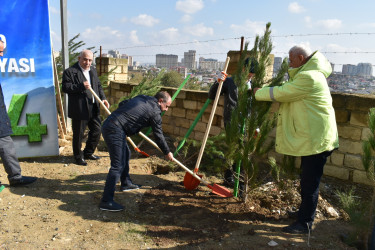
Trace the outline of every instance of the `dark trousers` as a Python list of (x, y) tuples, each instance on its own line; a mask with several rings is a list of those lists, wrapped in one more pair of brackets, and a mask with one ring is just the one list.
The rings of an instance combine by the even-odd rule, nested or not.
[(82, 143), (82, 138), (84, 137), (84, 133), (87, 126), (89, 129), (88, 137), (87, 139), (85, 148), (83, 152), (84, 155), (89, 155), (93, 154), (99, 142), (101, 133), (101, 121), (99, 113), (99, 109), (93, 104), (92, 117), (88, 120), (78, 120), (72, 119), (73, 142), (72, 146), (73, 148), (73, 152), (75, 159), (82, 158), (82, 149), (81, 151)]
[(5, 170), (8, 175), (8, 181), (20, 179), (22, 177), (21, 173), (21, 169), (16, 153), (16, 151), (13, 140), (10, 136), (8, 136), (0, 138), (0, 156), (2, 160)]
[(323, 169), (328, 157), (331, 155), (332, 151), (326, 151), (315, 155), (307, 156), (301, 156), (301, 178), (300, 182), (301, 188), (301, 203), (299, 208), (298, 217), (298, 221), (303, 224), (309, 223), (314, 221), (316, 209), (318, 203), (319, 191), (319, 186), (321, 178), (323, 173)]
[(126, 140), (126, 134), (118, 122), (115, 117), (109, 117), (104, 121), (102, 128), (102, 134), (107, 146), (110, 155), (111, 165), (107, 176), (103, 194), (102, 201), (107, 202), (113, 201), (116, 184), (120, 180), (122, 185), (127, 185), (131, 183), (129, 172), (129, 162), (131, 154), (128, 146)]

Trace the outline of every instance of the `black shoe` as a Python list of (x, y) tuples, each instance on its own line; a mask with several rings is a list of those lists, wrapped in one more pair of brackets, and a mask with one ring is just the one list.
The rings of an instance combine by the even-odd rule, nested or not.
[(102, 157), (97, 156), (93, 154), (89, 155), (84, 155), (84, 159), (94, 160), (98, 160)]
[(311, 221), (310, 223), (303, 224), (297, 221), (286, 227), (282, 228), (282, 231), (286, 233), (295, 234), (307, 234), (312, 231), (312, 225)]
[(299, 218), (298, 217), (298, 211), (289, 211), (291, 210), (287, 211), (288, 218), (295, 219)]
[(102, 201), (99, 206), (100, 209), (104, 211), (118, 212), (124, 210), (124, 206), (121, 205), (113, 201), (111, 202), (104, 202)]
[(136, 190), (140, 188), (142, 186), (140, 185), (139, 185), (131, 183), (130, 185), (122, 186), (120, 188), (121, 191), (124, 192), (130, 191), (132, 190)]
[(86, 166), (87, 164), (87, 162), (82, 158), (77, 158), (76, 160), (76, 164), (79, 165)]
[(233, 174), (231, 170), (227, 169), (224, 174), (224, 181), (225, 185), (229, 187), (233, 187), (234, 185), (234, 178)]
[(38, 179), (35, 177), (22, 176), (20, 179), (12, 180), (9, 181), (9, 185), (12, 186), (21, 186), (30, 184), (36, 181)]

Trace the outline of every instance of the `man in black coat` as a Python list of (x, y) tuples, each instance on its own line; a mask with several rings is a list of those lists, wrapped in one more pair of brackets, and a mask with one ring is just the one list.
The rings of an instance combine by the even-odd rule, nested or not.
[(130, 151), (126, 141), (126, 136), (131, 136), (139, 132), (142, 128), (151, 126), (157, 144), (164, 154), (166, 159), (172, 161), (173, 156), (165, 140), (162, 130), (162, 125), (161, 112), (167, 111), (171, 103), (171, 97), (167, 92), (162, 91), (157, 93), (154, 97), (150, 96), (140, 95), (120, 103), (118, 109), (113, 112), (104, 122), (102, 128), (103, 137), (107, 145), (110, 156), (111, 163), (111, 167), (107, 176), (102, 199), (99, 208), (103, 210), (116, 212), (124, 209), (124, 207), (113, 200), (116, 185), (119, 180), (121, 183), (121, 191), (126, 191), (138, 189), (139, 185), (134, 184), (131, 179), (129, 173), (129, 167)]
[[(16, 153), (15, 147), (12, 139), (9, 135), (13, 134), (11, 127), (11, 123), (7, 112), (2, 88), (0, 83), (0, 156), (8, 178), (10, 186), (26, 185), (34, 182), (38, 179), (35, 177), (21, 176), (21, 169)], [(3, 55), (4, 47), (4, 42), (0, 40), (0, 57), (4, 56)], [(0, 181), (0, 188), (2, 186)]]
[[(83, 50), (78, 57), (78, 62), (64, 71), (62, 82), (62, 90), (68, 94), (68, 117), (72, 118), (73, 142), (73, 152), (77, 165), (87, 165), (86, 159), (97, 160), (101, 158), (93, 154), (99, 141), (101, 132), (100, 105), (92, 95), (89, 89), (93, 89), (94, 91), (109, 109), (109, 105), (96, 72), (95, 68), (91, 66), (93, 59), (93, 53), (89, 50)], [(87, 125), (89, 130), (85, 148), (82, 154), (82, 140)]]
[[(210, 87), (208, 95), (209, 99), (213, 100), (215, 99), (219, 84), (219, 80), (223, 81), (223, 83), (220, 95), (224, 95), (224, 109), (223, 114), (224, 122), (224, 126), (226, 129), (229, 125), (230, 127), (232, 111), (237, 107), (238, 97), (238, 88), (233, 79), (234, 78), (228, 77), (227, 79), (227, 74), (225, 72), (221, 72), (217, 81)], [(249, 67), (249, 71), (247, 76), (247, 80), (246, 84), (249, 90), (251, 90), (251, 80), (255, 73), (255, 70), (258, 64), (256, 60), (251, 58), (246, 58), (244, 65), (244, 70)], [(224, 176), (225, 183), (229, 186), (234, 186), (234, 174), (236, 170), (236, 163), (232, 164), (232, 169), (226, 169)], [(240, 181), (239, 193), (241, 197), (244, 186), (243, 181)], [(243, 172), (243, 169), (240, 170)]]

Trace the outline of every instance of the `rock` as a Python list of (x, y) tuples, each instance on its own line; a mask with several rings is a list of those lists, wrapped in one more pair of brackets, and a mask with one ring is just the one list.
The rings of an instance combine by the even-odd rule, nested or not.
[(339, 216), (338, 212), (332, 207), (326, 207), (326, 212), (329, 216), (334, 218), (338, 218)]
[(274, 247), (272, 246), (277, 246), (278, 244), (278, 243), (272, 240), (269, 242), (268, 241), (268, 245)]

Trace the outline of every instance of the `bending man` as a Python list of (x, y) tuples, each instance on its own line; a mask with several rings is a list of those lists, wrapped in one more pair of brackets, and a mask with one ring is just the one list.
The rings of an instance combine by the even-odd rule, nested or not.
[(107, 176), (102, 199), (99, 207), (101, 210), (114, 211), (120, 211), (125, 208), (114, 201), (114, 195), (116, 184), (120, 179), (121, 187), (121, 191), (126, 191), (138, 189), (139, 185), (134, 184), (131, 179), (129, 173), (129, 167), (130, 151), (126, 141), (126, 136), (131, 136), (139, 132), (142, 128), (151, 126), (156, 140), (156, 142), (165, 155), (166, 159), (172, 161), (173, 157), (165, 140), (162, 130), (162, 126), (161, 111), (167, 111), (171, 103), (171, 97), (167, 92), (163, 91), (157, 93), (154, 97), (142, 95), (136, 97), (129, 100), (126, 100), (120, 103), (118, 109), (113, 112), (104, 122), (102, 128), (102, 135), (107, 145), (110, 156), (111, 166)]

